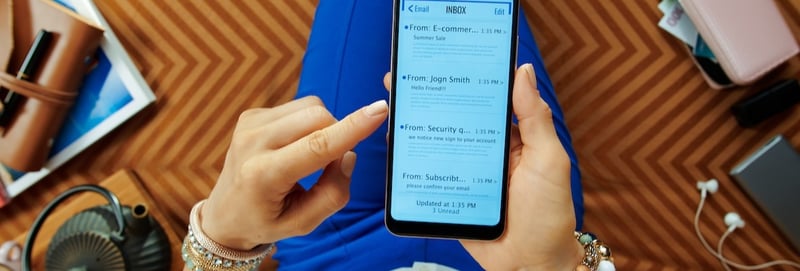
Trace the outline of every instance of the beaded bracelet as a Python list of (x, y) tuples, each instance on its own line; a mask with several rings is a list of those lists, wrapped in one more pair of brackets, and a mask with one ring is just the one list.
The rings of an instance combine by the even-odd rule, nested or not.
[(615, 271), (615, 264), (614, 266), (611, 250), (602, 241), (598, 240), (594, 234), (588, 232), (584, 233), (575, 231), (574, 236), (584, 248), (585, 254), (583, 259), (580, 264), (592, 271)]
[(263, 261), (274, 249), (274, 244), (266, 244), (260, 245), (253, 249), (248, 251), (242, 251), (228, 248), (208, 238), (202, 230), (200, 226), (201, 215), (199, 211), (206, 200), (197, 203), (192, 209), (190, 215), (190, 223), (188, 229), (188, 233), (183, 243), (182, 250), (182, 257), (188, 269), (194, 271), (214, 271), (218, 270), (231, 271), (246, 271), (257, 270), (260, 265)]

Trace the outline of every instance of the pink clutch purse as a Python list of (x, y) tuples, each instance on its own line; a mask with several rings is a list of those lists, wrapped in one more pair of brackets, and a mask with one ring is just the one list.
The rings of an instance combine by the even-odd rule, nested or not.
[(704, 77), (713, 88), (719, 89), (737, 85), (746, 85), (753, 82), (797, 54), (799, 50), (796, 40), (773, 0), (678, 0), (700, 35), (714, 54), (718, 62), (703, 61), (695, 58), (695, 62), (703, 71)]

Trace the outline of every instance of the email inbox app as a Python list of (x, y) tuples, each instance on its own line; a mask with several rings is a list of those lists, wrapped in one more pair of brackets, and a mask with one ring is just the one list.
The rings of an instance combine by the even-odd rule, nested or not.
[(395, 220), (478, 225), (496, 225), (500, 219), (500, 213), (508, 104), (509, 74), (512, 18), (510, 2), (472, 1), (410, 1), (406, 0), (399, 18), (395, 98), (396, 114), (393, 122), (394, 142), (392, 180), (391, 215)]

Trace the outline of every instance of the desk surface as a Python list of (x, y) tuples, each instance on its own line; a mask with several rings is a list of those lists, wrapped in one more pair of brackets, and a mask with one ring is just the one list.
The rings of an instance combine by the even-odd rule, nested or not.
[[(795, 58), (756, 86), (723, 91), (709, 89), (679, 43), (656, 25), (661, 16), (654, 1), (522, 1), (560, 99), (581, 164), (586, 201), (586, 229), (598, 233), (613, 248), (620, 270), (720, 270), (719, 262), (703, 250), (691, 226), (699, 195), (694, 182), (714, 177), (720, 179), (721, 189), (710, 198), (701, 221), (701, 231), (715, 244), (725, 227), (721, 218), (730, 210), (738, 211), (747, 222), (747, 228), (732, 235), (726, 246), (726, 255), (740, 262), (759, 263), (778, 258), (800, 259), (770, 223), (726, 174), (740, 159), (776, 133), (783, 133), (796, 146), (800, 146), (800, 111), (797, 107), (753, 129), (740, 129), (728, 112), (730, 105), (779, 78), (800, 77), (800, 59)], [(0, 240), (13, 238), (26, 229), (46, 202), (67, 188), (80, 183), (98, 183), (121, 168), (133, 168), (165, 213), (166, 219), (182, 236), (191, 206), (209, 192), (221, 167), (237, 115), (246, 108), (276, 105), (291, 99), (295, 90), (316, 1), (236, 1), (234, 5), (216, 1), (98, 1), (99, 6), (158, 97), (157, 103), (14, 200), (10, 206), (0, 209)], [(800, 36), (800, 1), (777, 1), (796, 36)]]

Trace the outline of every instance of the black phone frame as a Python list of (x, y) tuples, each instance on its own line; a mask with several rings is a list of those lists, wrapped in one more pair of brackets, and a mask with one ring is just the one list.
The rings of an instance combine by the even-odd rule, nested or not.
[(502, 178), (500, 185), (502, 185), (500, 218), (497, 224), (488, 226), (478, 225), (403, 221), (394, 219), (391, 215), (391, 206), (392, 184), (394, 137), (393, 121), (396, 114), (395, 110), (397, 73), (397, 62), (398, 34), (400, 30), (399, 18), (402, 0), (394, 0), (393, 9), (393, 24), (391, 62), (391, 76), (390, 111), (388, 124), (387, 151), (385, 222), (387, 228), (392, 234), (400, 236), (451, 239), (492, 240), (500, 238), (505, 230), (507, 217), (509, 152), (512, 121), (512, 94), (516, 64), (518, 44), (519, 4), (520, 0), (510, 0), (512, 4), (512, 30), (510, 36), (510, 55), (508, 71), (508, 98), (506, 120), (506, 134), (504, 148), (504, 155), (503, 172), (507, 172)]

